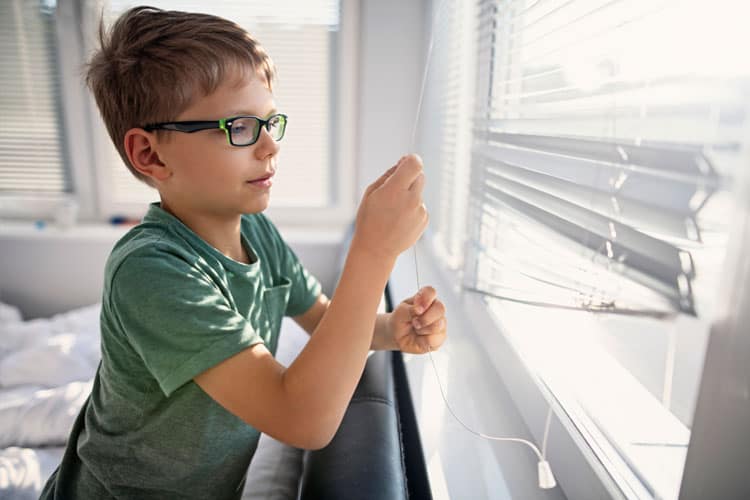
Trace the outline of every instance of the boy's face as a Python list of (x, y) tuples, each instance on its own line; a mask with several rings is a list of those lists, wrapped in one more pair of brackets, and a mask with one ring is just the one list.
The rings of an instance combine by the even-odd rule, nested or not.
[[(233, 217), (241, 214), (262, 212), (269, 204), (271, 179), (262, 183), (257, 181), (275, 173), (279, 144), (271, 138), (266, 129), (262, 128), (259, 138), (254, 144), (244, 147), (236, 147), (228, 144), (226, 134), (222, 129), (204, 130), (191, 133), (169, 132), (166, 140), (159, 142), (158, 151), (160, 160), (170, 168), (172, 174), (160, 187), (160, 192), (167, 203), (182, 210), (208, 216)], [(276, 112), (273, 96), (261, 77), (256, 76), (237, 83), (236, 78), (222, 85), (214, 93), (195, 100), (175, 121), (214, 120), (242, 115), (249, 115), (267, 118)]]

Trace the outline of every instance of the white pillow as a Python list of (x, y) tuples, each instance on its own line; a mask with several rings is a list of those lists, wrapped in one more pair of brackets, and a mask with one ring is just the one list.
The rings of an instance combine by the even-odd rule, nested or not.
[(18, 387), (0, 392), (0, 448), (12, 446), (34, 447), (36, 446), (65, 445), (76, 417), (91, 391), (92, 380), (84, 382), (78, 381), (51, 389), (29, 386)]
[(293, 500), (297, 498), (300, 478), (302, 474), (304, 451), (279, 442), (266, 435), (261, 435), (259, 444), (248, 471), (246, 483), (241, 500)]
[(22, 321), (22, 316), (19, 309), (14, 306), (0, 302), (0, 325), (19, 322)]
[(37, 385), (45, 387), (56, 387), (71, 382), (91, 379), (95, 373), (99, 360), (99, 339), (88, 336), (69, 333), (62, 333), (39, 339), (34, 344), (6, 355), (0, 360), (0, 387), (10, 387), (22, 385)]
[(95, 304), (70, 311), (47, 318), (40, 318), (28, 321), (11, 321), (4, 322), (0, 319), (0, 356), (23, 349), (31, 345), (40, 343), (45, 339), (58, 334), (68, 333), (89, 338), (99, 339), (100, 335), (99, 322), (100, 304)]
[[(303, 466), (304, 451), (277, 441), (266, 435), (262, 435), (248, 471), (247, 478), (242, 500), (296, 500)], [(289, 318), (284, 318), (275, 358), (282, 364), (288, 366), (295, 359), (306, 343), (309, 338), (308, 334)]]

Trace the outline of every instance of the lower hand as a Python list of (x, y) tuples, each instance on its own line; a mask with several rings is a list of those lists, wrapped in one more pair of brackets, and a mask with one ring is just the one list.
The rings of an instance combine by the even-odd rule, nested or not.
[(447, 322), (445, 316), (445, 306), (437, 297), (437, 292), (430, 286), (421, 288), (418, 293), (400, 303), (389, 316), (387, 325), (391, 336), (400, 351), (407, 353), (421, 354), (439, 349), (447, 337)]

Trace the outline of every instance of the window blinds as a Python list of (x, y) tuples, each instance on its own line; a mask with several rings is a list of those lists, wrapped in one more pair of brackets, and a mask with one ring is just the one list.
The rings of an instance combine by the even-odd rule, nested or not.
[[(466, 204), (468, 193), (469, 164), (472, 138), (471, 118), (475, 80), (474, 67), (476, 10), (474, 3), (458, 0), (445, 0), (433, 3), (435, 11), (429, 14), (429, 19), (433, 20), (432, 32), (433, 46), (428, 63), (424, 100), (427, 104), (417, 122), (420, 142), (424, 146), (419, 149), (429, 176), (437, 181), (435, 187), (426, 189), (425, 198), (431, 214), (431, 226), (437, 228), (435, 236), (436, 249), (451, 268), (458, 268), (462, 263), (465, 232)], [(440, 168), (435, 178), (429, 169)]]
[(60, 101), (60, 86), (54, 47), (55, 31), (55, 11), (52, 3), (17, 0), (0, 1), (0, 88), (0, 116), (0, 195), (15, 195), (54, 196), (70, 190), (70, 184), (64, 169), (64, 151), (61, 143), (63, 134)]
[[(329, 205), (334, 195), (332, 191), (333, 138), (338, 126), (331, 122), (335, 116), (335, 43), (339, 27), (340, 1), (334, 0), (263, 2), (259, 0), (226, 2), (154, 0), (145, 4), (164, 9), (209, 13), (229, 19), (240, 25), (260, 41), (277, 66), (278, 77), (273, 88), (278, 109), (289, 115), (289, 125), (280, 151), (273, 199), (275, 206), (321, 207)], [(114, 189), (112, 194), (106, 193), (114, 207), (151, 201), (158, 196), (156, 192), (136, 180), (125, 167), (112, 146), (107, 161), (106, 171)], [(129, 8), (145, 3), (134, 0), (112, 0), (110, 20)]]
[(695, 27), (706, 28), (700, 3), (687, 1), (595, 0), (540, 0), (492, 1), (479, 1), (478, 64), (469, 220), (477, 221), (470, 230), (465, 279), (469, 289), (511, 300), (562, 307), (637, 314), (697, 314), (695, 282), (701, 270), (699, 262), (724, 223), (725, 177), (737, 161), (746, 99), (741, 86), (735, 86), (732, 73), (742, 71), (741, 65), (726, 64), (720, 58), (721, 37), (696, 36)]

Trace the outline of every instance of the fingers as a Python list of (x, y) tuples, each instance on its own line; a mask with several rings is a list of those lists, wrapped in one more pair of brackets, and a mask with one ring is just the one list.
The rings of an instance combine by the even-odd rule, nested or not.
[(412, 326), (419, 334), (425, 328), (432, 325), (440, 322), (440, 321), (445, 319), (445, 306), (437, 299), (428, 310), (422, 315), (413, 317), (411, 321)]
[(368, 186), (365, 192), (365, 198), (372, 192), (377, 189), (397, 170), (398, 164), (388, 169), (385, 173), (381, 175), (378, 179)]
[(418, 354), (422, 354), (439, 349), (447, 338), (447, 320), (445, 316), (446, 309), (444, 304), (438, 299), (436, 290), (429, 285), (420, 289), (417, 294), (401, 302), (394, 312), (398, 315), (398, 324), (409, 329), (409, 334), (402, 337), (406, 341), (401, 346), (402, 351)]
[(423, 172), (420, 172), (412, 184), (410, 185), (409, 190), (410, 191), (417, 194), (421, 194), (423, 190), (425, 182), (425, 176)]
[(417, 155), (411, 154), (402, 158), (399, 162), (395, 171), (390, 178), (387, 179), (388, 184), (394, 183), (393, 184), (404, 189), (410, 189), (412, 185), (423, 171), (423, 164), (421, 158)]
[(426, 336), (435, 335), (443, 333), (447, 330), (447, 320), (444, 316), (437, 319), (437, 320), (426, 326), (415, 328), (415, 332), (420, 336)]
[(430, 351), (435, 351), (439, 349), (445, 341), (447, 337), (446, 329), (444, 329), (436, 334), (432, 334), (428, 336), (420, 336), (418, 339), (418, 343), (421, 347), (423, 352), (426, 353)]
[(411, 300), (412, 300), (413, 307), (412, 311), (414, 315), (420, 315), (427, 310), (436, 298), (437, 294), (436, 290), (430, 286), (425, 286), (420, 289)]

